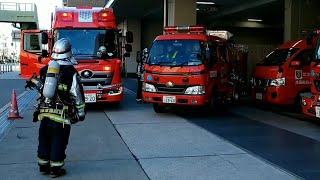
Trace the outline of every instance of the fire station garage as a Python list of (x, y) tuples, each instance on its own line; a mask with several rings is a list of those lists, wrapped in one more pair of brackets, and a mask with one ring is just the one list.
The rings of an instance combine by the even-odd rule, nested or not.
[[(244, 87), (243, 97), (240, 106), (232, 107), (231, 113), (243, 117), (239, 119), (233, 119), (231, 115), (219, 120), (208, 121), (208, 118), (199, 117), (187, 118), (195, 124), (243, 148), (270, 163), (286, 171), (306, 179), (316, 179), (320, 177), (320, 133), (316, 118), (302, 114), (300, 93), (310, 92), (310, 83), (305, 83), (307, 80), (301, 78), (297, 83), (299, 72), (296, 67), (290, 70), (291, 65), (286, 69), (285, 65), (273, 64), (263, 63), (258, 67), (257, 63), (263, 60), (278, 47), (282, 48), (281, 52), (276, 51), (268, 59), (286, 58), (281, 55), (285, 48), (290, 49), (297, 47), (309, 52), (307, 47), (306, 39), (308, 32), (319, 29), (320, 19), (317, 9), (320, 5), (320, 1), (316, 0), (151, 0), (108, 0), (106, 6), (113, 8), (118, 19), (118, 27), (124, 31), (131, 30), (134, 35), (133, 51), (130, 58), (126, 58), (125, 65), (127, 77), (134, 77), (136, 73), (136, 52), (151, 47), (152, 43), (157, 36), (164, 34), (163, 28), (167, 26), (180, 26), (203, 25), (209, 30), (226, 31), (232, 34), (232, 40), (242, 48), (242, 59), (239, 65), (245, 82), (254, 86), (262, 82), (268, 85), (279, 84), (269, 89), (280, 89), (282, 81), (276, 75), (269, 77), (255, 77), (275, 71), (269, 66), (276, 67), (277, 74), (284, 72), (293, 71), (292, 75), (287, 75), (286, 84), (288, 88), (281, 92), (270, 92), (270, 104), (264, 105), (252, 103), (249, 99), (259, 99), (263, 96), (257, 91), (252, 92), (252, 89)], [(277, 105), (281, 100), (273, 100), (287, 94), (292, 94), (288, 103)], [(289, 87), (289, 78), (296, 79), (295, 84)], [(311, 74), (308, 66), (306, 71), (301, 74)], [(298, 84), (305, 84), (302, 88), (298, 88)], [(295, 93), (289, 93), (295, 89), (299, 89)], [(282, 179), (279, 175), (276, 179)], [(268, 82), (263, 81), (269, 78)], [(292, 106), (287, 104), (296, 104)], [(304, 54), (300, 56), (308, 56)], [(306, 64), (310, 66), (310, 62)]]
[[(124, 36), (126, 31), (131, 31), (133, 35), (132, 52), (129, 57), (124, 58), (124, 79), (126, 96), (119, 116), (114, 110), (105, 110), (109, 118), (128, 147), (139, 161), (139, 164), (150, 179), (296, 179), (320, 179), (320, 129), (319, 124), (320, 110), (319, 106), (320, 83), (319, 79), (320, 67), (316, 61), (319, 56), (314, 52), (319, 52), (320, 16), (318, 9), (320, 0), (107, 0), (97, 1), (109, 8), (113, 8), (119, 28)], [(178, 108), (176, 112), (165, 113), (155, 102), (166, 103), (196, 103), (200, 100), (193, 95), (206, 94), (204, 86), (185, 87), (174, 82), (182, 79), (186, 84), (201, 73), (190, 75), (181, 75), (180, 79), (172, 77), (173, 69), (184, 68), (182, 64), (167, 67), (157, 64), (146, 65), (143, 100), (151, 102), (138, 104), (135, 102), (137, 91), (137, 56), (146, 47), (151, 53), (154, 40), (169, 40), (169, 31), (173, 34), (183, 30), (198, 32), (203, 27), (213, 33), (224, 34), (218, 37), (230, 42), (229, 58), (234, 55), (238, 72), (230, 82), (232, 87), (238, 87), (231, 90), (231, 98), (221, 98), (233, 102), (228, 105), (228, 112), (211, 115), (198, 113), (203, 109), (192, 108), (185, 111)], [(91, 5), (88, 0), (68, 1), (67, 6), (84, 5)], [(210, 78), (221, 76), (217, 71), (209, 71)], [(209, 104), (217, 102), (215, 98), (208, 100)], [(167, 93), (167, 100), (162, 96), (163, 92)], [(149, 83), (154, 80), (163, 84)], [(177, 95), (181, 88), (184, 93)], [(189, 95), (184, 99), (187, 89)], [(216, 93), (215, 89), (207, 93)], [(167, 70), (167, 75), (160, 73)], [(154, 57), (156, 52), (148, 55)], [(214, 144), (227, 143), (222, 146)], [(160, 82), (164, 78), (168, 82)], [(205, 52), (202, 57), (208, 57)], [(218, 93), (219, 98), (223, 96)]]

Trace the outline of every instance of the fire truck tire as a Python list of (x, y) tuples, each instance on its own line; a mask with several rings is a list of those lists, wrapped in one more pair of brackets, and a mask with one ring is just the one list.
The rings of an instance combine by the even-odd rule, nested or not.
[(294, 108), (295, 111), (299, 113), (302, 112), (301, 101), (300, 93), (299, 92), (295, 99)]
[(228, 107), (226, 105), (221, 98), (224, 97), (217, 91), (215, 91), (212, 95), (209, 102), (208, 107), (209, 108), (207, 108), (210, 114), (225, 114), (223, 113), (227, 112)]
[(160, 105), (156, 103), (153, 103), (153, 108), (156, 113), (164, 113), (165, 111), (165, 107)]

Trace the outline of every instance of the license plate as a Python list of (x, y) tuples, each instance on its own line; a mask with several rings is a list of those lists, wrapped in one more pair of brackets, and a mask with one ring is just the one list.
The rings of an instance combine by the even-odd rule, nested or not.
[(256, 93), (256, 99), (262, 100), (262, 93)]
[(318, 106), (315, 107), (316, 113), (316, 117), (319, 118), (320, 118), (320, 107)]
[(176, 97), (174, 96), (163, 96), (163, 103), (176, 103)]
[(96, 94), (85, 94), (85, 102), (88, 103), (95, 103), (96, 101)]

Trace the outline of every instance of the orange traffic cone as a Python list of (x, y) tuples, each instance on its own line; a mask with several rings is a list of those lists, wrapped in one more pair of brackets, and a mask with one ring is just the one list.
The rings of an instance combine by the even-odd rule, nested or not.
[(18, 106), (17, 102), (16, 93), (14, 89), (13, 89), (11, 102), (11, 106), (8, 119), (18, 119), (22, 118), (19, 114)]

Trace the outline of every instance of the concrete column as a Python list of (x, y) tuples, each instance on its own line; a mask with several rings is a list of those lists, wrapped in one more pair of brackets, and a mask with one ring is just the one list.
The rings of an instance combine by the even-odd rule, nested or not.
[(320, 6), (320, 1), (318, 0), (285, 0), (284, 23), (284, 42), (288, 42), (287, 41), (296, 39), (301, 38), (301, 32), (305, 30), (310, 30), (315, 28), (320, 27), (320, 23), (319, 18), (318, 9)]
[(131, 31), (133, 34), (133, 43), (131, 44), (132, 46), (132, 52), (130, 53), (130, 57), (126, 58), (125, 59), (125, 69), (128, 76), (134, 75), (136, 72), (136, 65), (137, 65), (136, 61), (137, 51), (140, 51), (141, 49), (141, 20), (135, 19), (128, 19), (130, 20), (126, 20), (118, 25), (118, 28), (123, 29), (124, 36), (126, 32), (127, 31)]
[(196, 19), (197, 15), (196, 6), (197, 8), (196, 0), (164, 0), (164, 26), (181, 26), (196, 25)]

